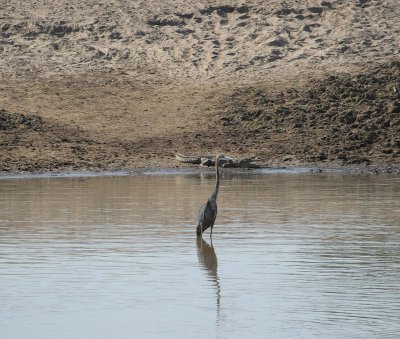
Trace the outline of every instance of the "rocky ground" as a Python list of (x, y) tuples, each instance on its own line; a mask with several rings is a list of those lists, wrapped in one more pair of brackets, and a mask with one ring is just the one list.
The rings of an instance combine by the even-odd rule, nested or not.
[(173, 157), (175, 152), (187, 154), (211, 154), (219, 152), (242, 158), (255, 158), (263, 165), (284, 166), (302, 165), (368, 168), (378, 171), (400, 172), (400, 9), (396, 0), (304, 1), (152, 1), (106, 1), (72, 0), (23, 2), (12, 0), (1, 5), (0, 30), (0, 172), (119, 169), (180, 166)]

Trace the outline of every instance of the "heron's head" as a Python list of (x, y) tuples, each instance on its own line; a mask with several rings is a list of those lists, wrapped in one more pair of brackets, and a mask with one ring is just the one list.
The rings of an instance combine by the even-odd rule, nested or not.
[(217, 154), (215, 164), (218, 165), (220, 160), (221, 159), (222, 159), (226, 156), (223, 154)]

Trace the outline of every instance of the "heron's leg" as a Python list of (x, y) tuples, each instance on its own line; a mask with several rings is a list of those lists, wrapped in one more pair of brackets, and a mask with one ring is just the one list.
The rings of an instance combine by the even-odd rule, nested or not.
[(212, 234), (213, 226), (211, 226), (210, 231), (210, 239), (212, 242)]

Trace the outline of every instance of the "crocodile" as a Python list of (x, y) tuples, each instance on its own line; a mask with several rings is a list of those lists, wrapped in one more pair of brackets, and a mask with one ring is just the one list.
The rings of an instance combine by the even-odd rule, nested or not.
[(201, 164), (202, 162), (202, 158), (204, 162), (205, 161), (214, 157), (212, 156), (196, 156), (188, 155), (190, 156), (179, 154), (181, 153), (176, 153), (175, 156), (178, 161), (182, 163), (197, 164)]
[[(179, 153), (176, 153), (175, 156), (178, 161), (182, 163), (193, 164), (199, 164), (203, 166), (215, 166), (215, 157), (210, 155), (201, 156), (187, 155), (183, 155)], [(219, 163), (221, 167), (228, 168), (258, 168), (259, 166), (251, 162), (251, 159), (236, 159), (228, 156), (224, 156), (220, 158)]]

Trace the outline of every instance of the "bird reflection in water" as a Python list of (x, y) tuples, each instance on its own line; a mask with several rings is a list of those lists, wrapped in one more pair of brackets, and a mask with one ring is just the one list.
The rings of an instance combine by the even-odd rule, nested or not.
[(218, 264), (217, 257), (215, 253), (213, 245), (208, 244), (203, 238), (197, 236), (197, 253), (200, 266), (207, 274), (209, 278), (208, 280), (212, 282), (215, 288), (216, 302), (217, 320), (217, 325), (219, 324), (220, 316), (220, 311), (221, 291), (220, 284), (217, 271)]

